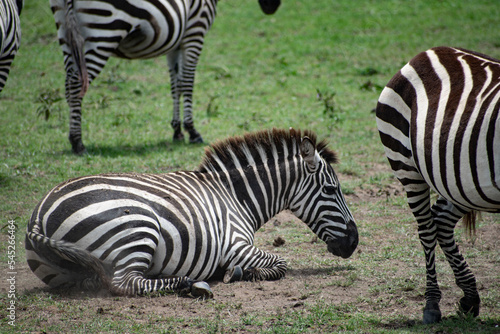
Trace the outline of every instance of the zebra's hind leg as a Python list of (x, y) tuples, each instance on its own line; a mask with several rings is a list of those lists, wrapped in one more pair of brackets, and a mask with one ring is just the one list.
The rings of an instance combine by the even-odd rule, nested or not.
[(200, 133), (194, 128), (194, 124), (192, 122), (190, 123), (186, 123), (185, 121), (184, 126), (185, 130), (188, 131), (190, 137), (189, 142), (193, 144), (199, 144), (203, 143), (203, 139)]
[(184, 135), (182, 131), (182, 125), (180, 119), (180, 100), (182, 88), (182, 61), (181, 50), (177, 49), (167, 54), (167, 58), (169, 69), (170, 78), (171, 86), (171, 94), (173, 101), (173, 111), (171, 125), (174, 131), (173, 140), (175, 142), (184, 142)]
[(66, 79), (66, 99), (70, 109), (69, 134), (69, 140), (71, 144), (73, 153), (80, 155), (84, 154), (87, 151), (82, 141), (81, 118), (81, 110), (82, 98), (80, 95), (81, 87), (80, 80), (73, 76), (72, 72), (68, 72)]
[(111, 292), (118, 295), (126, 295), (130, 296), (139, 295), (145, 295), (154, 293), (169, 292), (175, 292), (184, 295), (190, 295), (197, 298), (209, 299), (213, 297), (213, 293), (209, 286), (206, 282), (193, 280), (188, 277), (183, 277), (175, 276), (155, 278), (148, 278), (144, 277), (143, 273), (133, 270), (131, 271), (116, 271), (111, 282)]
[(443, 251), (454, 273), (456, 284), (464, 291), (464, 296), (459, 300), (460, 312), (469, 313), (475, 317), (479, 315), (480, 301), (475, 278), (463, 256), (460, 252), (454, 238), (454, 229), (459, 219), (471, 210), (460, 208), (445, 199), (440, 197), (436, 202), (432, 208), (435, 223), (437, 227), (437, 236), (439, 244)]
[(231, 261), (232, 265), (229, 265), (222, 282), (227, 283), (238, 281), (278, 280), (284, 277), (287, 269), (286, 261), (282, 258), (273, 254), (264, 252), (253, 246), (249, 246), (242, 249), (240, 254), (236, 255), (235, 259)]
[(173, 141), (184, 141), (184, 136), (181, 129), (180, 110), (180, 100), (183, 96), (183, 108), (184, 114), (183, 116), (184, 128), (189, 134), (189, 143), (203, 143), (202, 136), (195, 130), (192, 114), (192, 101), (195, 73), (196, 67), (201, 49), (203, 44), (197, 39), (195, 42), (183, 41), (183, 45), (177, 49), (167, 54), (171, 84), (171, 92), (173, 100), (173, 112), (171, 124), (174, 130)]
[(184, 52), (181, 54), (183, 58), (182, 84), (183, 106), (184, 111), (183, 114), (184, 129), (189, 133), (189, 143), (203, 143), (203, 139), (199, 132), (195, 128), (192, 114), (193, 110), (192, 105), (195, 76), (195, 72), (198, 60), (203, 44), (203, 40), (192, 40), (194, 41), (186, 40), (184, 42)]
[(81, 76), (72, 66), (72, 62), (69, 58), (65, 59), (67, 72), (65, 85), (66, 95), (66, 99), (70, 109), (69, 136), (69, 140), (72, 146), (73, 153), (80, 155), (87, 153), (82, 140), (82, 129), (81, 125), (82, 121), (82, 113), (81, 109), (82, 105), (82, 101), (88, 87), (95, 77), (99, 74), (108, 58), (105, 56), (101, 56), (103, 63), (100, 68), (93, 68), (88, 71), (88, 83), (84, 84), (82, 83)]

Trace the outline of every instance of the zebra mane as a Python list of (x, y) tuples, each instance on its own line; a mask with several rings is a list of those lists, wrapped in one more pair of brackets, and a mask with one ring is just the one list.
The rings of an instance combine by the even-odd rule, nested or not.
[(325, 139), (318, 143), (316, 134), (309, 130), (305, 130), (303, 134), (300, 130), (296, 130), (292, 128), (288, 130), (274, 128), (271, 130), (265, 130), (246, 134), (242, 136), (237, 136), (216, 142), (205, 149), (205, 156), (198, 169), (201, 172), (216, 172), (224, 170), (230, 170), (236, 168), (235, 163), (235, 158), (238, 160), (241, 166), (245, 167), (250, 164), (249, 160), (250, 156), (256, 165), (264, 165), (263, 156), (268, 159), (272, 156), (273, 150), (276, 150), (279, 157), (283, 158), (286, 151), (291, 158), (291, 156), (300, 154), (299, 146), (303, 137), (308, 137), (311, 141), (320, 155), (328, 164), (338, 163), (337, 153), (328, 148), (328, 143)]

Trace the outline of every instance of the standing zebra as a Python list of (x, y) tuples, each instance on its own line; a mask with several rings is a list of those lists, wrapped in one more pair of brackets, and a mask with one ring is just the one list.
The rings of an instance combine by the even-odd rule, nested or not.
[[(81, 108), (82, 100), (92, 80), (96, 78), (103, 68), (110, 56), (130, 59), (142, 59), (155, 57), (166, 54), (170, 71), (171, 85), (171, 92), (173, 99), (173, 116), (171, 124), (174, 130), (173, 141), (182, 141), (184, 137), (181, 127), (180, 114), (180, 100), (183, 95), (184, 127), (189, 133), (191, 143), (203, 143), (201, 136), (194, 127), (192, 116), (192, 98), (195, 70), (204, 42), (204, 37), (215, 19), (217, 0), (102, 0), (92, 1), (70, 0), (50, 0), (58, 32), (59, 43), (62, 47), (66, 72), (66, 99), (70, 109), (70, 124), (69, 139), (74, 153), (81, 154), (85, 152), (81, 131)], [(267, 14), (273, 14), (280, 4), (280, 0), (260, 0), (262, 10)]]
[[(441, 294), (437, 282), (435, 264), (435, 249), (438, 242), (454, 272), (457, 285), (464, 291), (464, 296), (460, 301), (461, 310), (478, 316), (480, 301), (474, 277), (454, 240), (454, 229), (458, 220), (465, 216), (464, 223), (470, 222), (469, 229), (474, 229), (475, 222), (474, 217), (475, 211), (500, 212), (500, 62), (487, 56), (466, 50), (444, 47), (437, 47), (417, 55), (392, 78), (380, 95), (376, 112), (378, 129), (390, 164), (407, 193), (408, 203), (418, 223), (418, 233), (425, 252), (427, 273), (426, 304), (423, 317), (424, 323), (440, 322), (441, 316), (439, 305)], [(430, 205), (430, 188), (440, 195), (434, 205)]]
[(20, 45), (21, 33), (21, 28), (19, 16), (23, 6), (23, 0), (0, 0), (0, 92), (3, 90), (9, 74), (11, 65), (18, 50)]
[(76, 178), (63, 183), (51, 190), (34, 209), (28, 228), (26, 242), (26, 256), (30, 268), (42, 281), (51, 286), (76, 284), (82, 288), (93, 289), (102, 286), (117, 294), (132, 295), (171, 290), (190, 293), (196, 296), (211, 297), (210, 287), (200, 280), (223, 277), (225, 283), (239, 280), (273, 280), (283, 278), (286, 270), (286, 261), (278, 256), (264, 252), (253, 246), (254, 234), (265, 222), (281, 211), (289, 209), (327, 243), (328, 250), (335, 255), (347, 258), (355, 251), (358, 241), (357, 228), (343, 196), (336, 174), (330, 164), (337, 162), (336, 154), (328, 148), (325, 141), (316, 144), (316, 135), (311, 132), (289, 131), (273, 129), (231, 138), (217, 143), (207, 149), (204, 159), (197, 171), (186, 171), (163, 174), (109, 174)]

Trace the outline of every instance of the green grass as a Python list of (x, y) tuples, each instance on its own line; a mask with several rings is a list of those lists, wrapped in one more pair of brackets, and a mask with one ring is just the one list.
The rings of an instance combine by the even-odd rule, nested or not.
[[(219, 2), (217, 19), (207, 38), (197, 70), (194, 103), (195, 124), (207, 143), (249, 131), (273, 127), (312, 129), (322, 138), (327, 138), (340, 155), (341, 162), (337, 167), (354, 216), (365, 217), (359, 222), (361, 253), (349, 263), (334, 260), (339, 270), (323, 270), (327, 286), (349, 289), (360, 286), (369, 278), (377, 282), (356, 303), (304, 302), (303, 307), (277, 310), (269, 314), (249, 313), (227, 318), (228, 313), (238, 313), (241, 299), (229, 305), (211, 301), (199, 306), (212, 310), (213, 318), (197, 320), (169, 316), (158, 321), (158, 314), (134, 319), (112, 314), (115, 318), (95, 315), (80, 319), (86, 301), (66, 299), (54, 294), (38, 291), (20, 297), (19, 304), (38, 315), (17, 324), (22, 331), (69, 332), (108, 332), (171, 331), (287, 333), (337, 331), (365, 333), (410, 332), (448, 333), (494, 331), (499, 322), (500, 286), (480, 291), (486, 309), (479, 320), (449, 317), (440, 324), (428, 327), (418, 324), (419, 315), (380, 313), (388, 306), (402, 306), (421, 302), (425, 281), (424, 259), (415, 232), (416, 228), (402, 193), (394, 194), (390, 185), (395, 183), (386, 166), (372, 111), (382, 87), (414, 55), (433, 46), (446, 45), (464, 47), (500, 58), (500, 31), (497, 27), (500, 8), (495, 0), (462, 1), (432, 0), (352, 1), (348, 0), (286, 1), (274, 16), (263, 16), (256, 1), (232, 0)], [(110, 60), (85, 97), (83, 105), (83, 139), (89, 153), (81, 157), (73, 156), (68, 139), (68, 110), (64, 97), (64, 74), (62, 56), (48, 2), (44, 0), (26, 0), (21, 20), (23, 25), (22, 46), (15, 60), (6, 86), (0, 97), (0, 227), (15, 219), (17, 227), (17, 262), (24, 262), (24, 232), (32, 210), (43, 195), (58, 183), (77, 176), (107, 172), (162, 172), (196, 168), (203, 154), (205, 145), (173, 144), (170, 124), (172, 104), (165, 57), (141, 61)], [(257, 241), (261, 247), (270, 247), (275, 236), (286, 233), (287, 244), (273, 252), (294, 258), (290, 263), (291, 272), (307, 267), (328, 268), (332, 260), (321, 245), (305, 248), (314, 236), (292, 226), (276, 228), (266, 226), (263, 233), (270, 238)], [(468, 260), (484, 259), (498, 266), (500, 258), (496, 249), (471, 248), (466, 256)], [(439, 275), (444, 275), (443, 288), (454, 287), (451, 271), (440, 252)], [(0, 259), (6, 264), (7, 229), (2, 228), (0, 238)], [(303, 297), (318, 295), (321, 288), (304, 286)], [(379, 244), (372, 239), (386, 234), (390, 237), (390, 243)], [(376, 200), (356, 199), (362, 193), (371, 193)], [(357, 303), (370, 305), (371, 312), (358, 308)], [(489, 217), (486, 224), (498, 224), (498, 218)], [(399, 261), (400, 267), (389, 266), (387, 261)], [(394, 300), (386, 293), (393, 288)], [(467, 238), (459, 234), (460, 242), (466, 242)], [(55, 313), (59, 321), (50, 321)], [(6, 328), (2, 322), (0, 332)]]

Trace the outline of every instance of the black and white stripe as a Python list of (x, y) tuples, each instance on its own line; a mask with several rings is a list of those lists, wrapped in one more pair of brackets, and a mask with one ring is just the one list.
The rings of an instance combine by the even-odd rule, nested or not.
[[(392, 78), (381, 94), (377, 108), (377, 123), (383, 145), (392, 168), (406, 190), (409, 205), (418, 223), (419, 238), (425, 250), (427, 274), (426, 305), (424, 312), (424, 323), (438, 322), (442, 317), (438, 306), (441, 296), (436, 277), (435, 262), (435, 248), (438, 243), (445, 254), (454, 272), (457, 284), (465, 292), (460, 304), (463, 310), (478, 315), (480, 301), (474, 277), (454, 240), (454, 229), (458, 219), (472, 217), (474, 210), (500, 212), (500, 62), (490, 57), (467, 50), (446, 47), (437, 47), (417, 55)], [(431, 188), (439, 194), (437, 202), (431, 206), (429, 197)]]
[[(183, 98), (183, 119), (184, 127), (189, 133), (191, 143), (203, 142), (201, 135), (195, 130), (192, 115), (192, 97), (196, 65), (202, 50), (205, 35), (211, 26), (215, 17), (217, 0), (101, 0), (93, 1), (71, 0), (50, 0), (58, 32), (58, 38), (63, 50), (66, 73), (66, 98), (70, 108), (70, 128), (69, 137), (74, 153), (81, 154), (86, 150), (82, 142), (81, 123), (81, 108), (82, 100), (92, 80), (96, 78), (111, 56), (130, 59), (141, 59), (155, 57), (166, 54), (170, 71), (171, 85), (171, 92), (173, 99), (173, 116), (171, 124), (174, 129), (174, 140), (183, 140), (184, 136), (181, 129), (180, 110), (181, 98)], [(260, 0), (262, 10), (270, 15), (275, 12), (280, 4), (280, 0)]]
[(197, 171), (184, 171), (165, 174), (111, 174), (82, 177), (65, 182), (52, 189), (35, 208), (28, 227), (26, 243), (26, 254), (29, 266), (40, 279), (51, 286), (57, 286), (76, 283), (86, 288), (105, 287), (115, 293), (131, 295), (164, 290), (183, 290), (196, 295), (211, 296), (210, 287), (199, 281), (224, 276), (225, 283), (240, 280), (274, 280), (285, 276), (286, 261), (275, 255), (267, 253), (253, 246), (254, 234), (267, 221), (282, 210), (289, 209), (327, 243), (328, 250), (335, 255), (346, 258), (352, 254), (358, 243), (357, 228), (345, 201), (336, 175), (330, 164), (336, 162), (336, 156), (323, 141), (317, 144), (315, 134), (306, 130), (304, 135), (294, 129), (263, 131), (229, 139), (215, 144), (206, 150), (205, 158)]
[(21, 33), (21, 28), (19, 16), (23, 6), (23, 0), (0, 0), (0, 92), (2, 91), (6, 83), (10, 71), (11, 65), (18, 50), (20, 45)]

